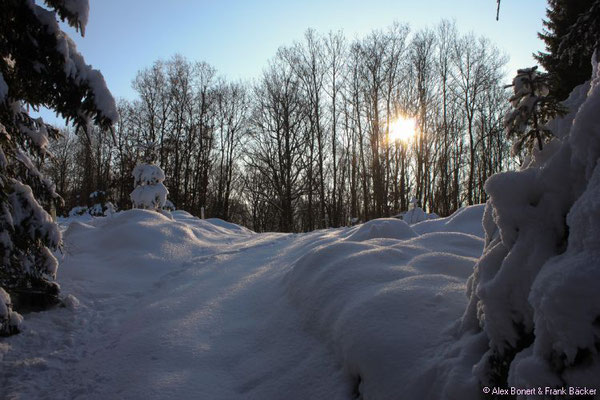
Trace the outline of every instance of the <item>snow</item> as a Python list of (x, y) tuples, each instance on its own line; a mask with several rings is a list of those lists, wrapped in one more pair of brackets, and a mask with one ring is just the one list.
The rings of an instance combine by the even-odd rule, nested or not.
[[(600, 269), (597, 264), (600, 259), (600, 227), (597, 219), (600, 214), (600, 168), (595, 168), (587, 188), (571, 209), (567, 217), (570, 238), (567, 251), (549, 260), (533, 282), (529, 298), (533, 310), (536, 333), (536, 340), (531, 350), (515, 361), (512, 367), (512, 380), (521, 384), (536, 384), (540, 382), (539, 377), (522, 371), (547, 370), (547, 360), (552, 359), (554, 354), (562, 354), (565, 358), (564, 363), (571, 367), (577, 366), (576, 358), (589, 351), (591, 360), (588, 361), (588, 368), (577, 367), (567, 372), (563, 378), (573, 385), (584, 386), (592, 382), (597, 382), (600, 375), (600, 361), (597, 354), (597, 344), (600, 340), (598, 325), (600, 321), (600, 304), (598, 293), (600, 285)], [(558, 376), (548, 373), (543, 376), (550, 382), (561, 381)]]
[(105, 216), (112, 216), (116, 211), (117, 207), (111, 202), (106, 202), (104, 206), (105, 206), (105, 208), (103, 214)]
[(83, 36), (85, 34), (85, 28), (87, 24), (89, 15), (89, 0), (64, 0), (63, 4), (66, 10), (75, 15), (78, 22), (78, 27), (81, 31)]
[[(48, 245), (54, 248), (58, 246), (61, 242), (61, 234), (57, 226), (52, 220), (51, 216), (43, 209), (35, 199), (30, 187), (12, 179), (12, 192), (8, 195), (8, 199), (11, 209), (12, 219), (11, 224), (17, 231), (26, 229), (22, 234), (32, 240), (39, 240), (43, 238)], [(58, 267), (58, 263), (56, 259), (52, 254), (48, 254), (45, 267), (36, 266), (44, 273), (54, 277)], [(26, 253), (18, 254), (22, 267), (26, 272), (33, 273), (32, 256)], [(41, 251), (49, 252), (44, 246)]]
[(432, 213), (427, 213), (422, 209), (420, 207), (416, 207), (416, 208), (409, 210), (401, 215), (401, 219), (405, 220), (407, 223), (412, 224), (418, 223), (426, 220), (439, 218), (438, 214)]
[(103, 216), (104, 214), (103, 208), (101, 203), (96, 203), (87, 210), (92, 216)]
[(10, 297), (6, 291), (0, 286), (0, 337), (6, 334), (9, 334), (20, 329), (23, 319), (21, 315), (13, 311)]
[[(402, 220), (384, 219), (349, 228), (329, 229), (303, 234), (257, 233), (218, 219), (201, 220), (184, 211), (174, 211), (171, 219), (155, 211), (137, 209), (115, 213), (112, 217), (60, 219), (65, 244), (58, 278), (67, 307), (27, 315), (21, 333), (0, 342), (0, 368), (11, 368), (11, 374), (3, 377), (2, 387), (9, 398), (22, 399), (44, 396), (55, 399), (80, 398), (180, 399), (185, 398), (230, 399), (348, 399), (360, 392), (366, 400), (395, 398), (398, 392), (407, 398), (437, 399), (437, 383), (446, 371), (435, 363), (444, 361), (439, 354), (452, 341), (453, 325), (466, 307), (465, 282), (483, 248), (483, 238), (450, 230), (451, 224), (442, 225), (447, 231), (418, 234)], [(468, 217), (481, 221), (482, 207)]]
[(399, 219), (400, 219), (412, 225), (427, 220), (439, 218), (438, 214), (432, 213), (426, 213), (423, 209), (418, 206), (418, 200), (413, 197), (409, 203), (409, 207), (408, 211), (403, 212), (393, 217)]
[(70, 217), (74, 217), (83, 215), (87, 213), (88, 212), (88, 208), (84, 206), (75, 206), (69, 211), (68, 216)]
[(422, 234), (432, 232), (458, 232), (483, 237), (484, 233), (481, 218), (485, 205), (481, 204), (477, 205), (463, 207), (458, 210), (452, 215), (448, 217), (428, 220), (412, 225), (412, 229), (417, 233)]
[(408, 239), (416, 236), (416, 234), (405, 221), (392, 218), (387, 218), (381, 219), (372, 220), (353, 228), (349, 231), (350, 235), (346, 239), (350, 241), (363, 241), (376, 238), (389, 238), (401, 240), (404, 239)]
[[(541, 151), (537, 151), (521, 170), (493, 175), (486, 183), (485, 188), (490, 197), (483, 218), (486, 240), (484, 252), (467, 284), (469, 303), (462, 320), (455, 344), (478, 361), (472, 371), (482, 386), (505, 385), (516, 387), (570, 387), (585, 386), (600, 389), (600, 360), (598, 356), (600, 305), (598, 286), (600, 282), (600, 246), (598, 225), (600, 217), (600, 171), (597, 164), (600, 154), (600, 123), (598, 117), (600, 102), (599, 67), (595, 65), (591, 82), (576, 88), (566, 102), (572, 111), (562, 119), (549, 124), (556, 138)], [(486, 344), (467, 345), (469, 340), (484, 340)]]
[(176, 210), (176, 208), (174, 204), (169, 200), (167, 199), (163, 207), (162, 208), (163, 210), (171, 212)]
[(27, 125), (23, 124), (20, 125), (21, 131), (25, 133), (41, 152), (45, 153), (49, 142), (48, 132), (42, 118), (35, 119), (36, 123), (36, 129), (30, 129)]

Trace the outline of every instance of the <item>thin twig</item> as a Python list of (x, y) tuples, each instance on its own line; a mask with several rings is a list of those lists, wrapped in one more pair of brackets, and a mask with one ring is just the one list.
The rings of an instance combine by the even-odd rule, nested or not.
[(497, 0), (497, 13), (496, 18), (497, 22), (499, 20), (499, 16), (500, 6), (501, 0)]

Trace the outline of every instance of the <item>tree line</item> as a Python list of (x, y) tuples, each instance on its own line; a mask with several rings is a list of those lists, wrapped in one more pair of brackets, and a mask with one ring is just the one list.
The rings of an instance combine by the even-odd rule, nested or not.
[[(53, 158), (45, 165), (65, 203), (60, 212), (65, 213), (74, 206), (86, 204), (91, 193), (101, 189), (121, 209), (131, 208), (132, 169), (154, 150), (157, 164), (164, 170), (169, 197), (176, 207), (198, 215), (203, 207), (207, 217), (216, 217), (239, 223), (258, 231), (303, 231), (345, 225), (352, 221), (391, 216), (407, 209), (412, 197), (426, 210), (445, 216), (462, 206), (486, 201), (483, 185), (488, 177), (515, 164), (504, 134), (503, 118), (508, 108), (505, 71), (506, 57), (486, 38), (459, 33), (453, 22), (441, 21), (437, 26), (412, 32), (407, 25), (399, 23), (351, 41), (340, 32), (322, 34), (309, 29), (300, 41), (280, 48), (254, 82), (231, 82), (219, 76), (215, 68), (204, 62), (193, 62), (177, 55), (166, 61), (160, 60), (138, 73), (133, 83), (138, 98), (118, 101), (119, 117), (113, 138), (90, 129), (85, 136), (67, 130), (62, 139), (52, 144)], [(416, 134), (408, 140), (395, 140), (391, 131), (397, 118), (408, 117), (416, 119)]]

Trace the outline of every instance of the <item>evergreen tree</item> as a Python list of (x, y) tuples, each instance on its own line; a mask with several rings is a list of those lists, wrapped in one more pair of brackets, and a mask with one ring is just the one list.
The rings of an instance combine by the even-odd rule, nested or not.
[[(561, 45), (567, 36), (573, 32), (573, 26), (581, 16), (587, 14), (598, 0), (548, 0), (547, 19), (543, 22), (545, 29), (537, 35), (545, 42), (546, 52), (539, 52), (533, 56), (546, 70), (549, 74), (550, 95), (560, 100), (565, 100), (573, 88), (589, 79), (591, 72), (590, 59), (593, 53), (593, 48), (586, 43), (581, 36), (571, 34), (568, 46), (568, 58), (561, 50)], [(588, 25), (587, 21), (580, 21), (581, 25)]]
[[(46, 211), (53, 203), (61, 201), (52, 183), (41, 174), (39, 167), (45, 158), (51, 155), (48, 150), (49, 141), (59, 138), (59, 132), (40, 118), (32, 118), (27, 111), (43, 106), (55, 111), (85, 133), (91, 124), (95, 123), (105, 130), (111, 129), (118, 116), (115, 103), (100, 72), (87, 65), (71, 39), (59, 28), (58, 17), (84, 34), (89, 9), (88, 0), (45, 0), (45, 7), (37, 6), (33, 0), (1, 0), (0, 5), (1, 22), (0, 27), (0, 285), (12, 296), (12, 304), (17, 310), (28, 306), (41, 307), (58, 302), (58, 286), (54, 281), (58, 264), (51, 251), (61, 246), (61, 236), (57, 226)], [(11, 302), (9, 297), (4, 303), (7, 312), (2, 315), (12, 315), (9, 306)], [(9, 319), (0, 322), (8, 327)]]
[(137, 164), (132, 173), (134, 180), (134, 190), (131, 192), (130, 197), (134, 208), (148, 209), (160, 212), (167, 203), (168, 190), (164, 185), (165, 176), (164, 172), (159, 166), (155, 165), (156, 155), (155, 142), (139, 146), (145, 149), (144, 163)]
[(165, 206), (167, 199), (168, 191), (163, 182), (165, 178), (163, 170), (158, 166), (154, 164), (138, 164), (134, 169), (132, 174), (134, 178), (134, 190), (130, 195), (134, 208), (149, 209), (159, 211)]
[(547, 83), (548, 75), (540, 73), (536, 66), (531, 68), (519, 69), (516, 76), (513, 80), (514, 95), (509, 100), (513, 108), (505, 117), (505, 127), (508, 138), (515, 138), (513, 149), (513, 154), (518, 154), (525, 146), (530, 153), (537, 142), (539, 150), (543, 150), (543, 142), (552, 136), (552, 132), (546, 127), (546, 123), (553, 118), (564, 114), (565, 110), (555, 98), (549, 94), (550, 90)]
[(116, 212), (116, 209), (113, 203), (107, 200), (107, 192), (100, 190), (98, 190), (91, 193), (89, 197), (90, 206), (87, 210), (90, 215), (95, 217), (110, 216)]
[(569, 33), (564, 36), (560, 44), (558, 54), (561, 60), (566, 63), (570, 63), (579, 57), (583, 54), (592, 54), (596, 51), (597, 60), (600, 56), (600, 52), (596, 50), (600, 49), (600, 0), (595, 0), (594, 4), (585, 12), (579, 15), (576, 22), (570, 28)]

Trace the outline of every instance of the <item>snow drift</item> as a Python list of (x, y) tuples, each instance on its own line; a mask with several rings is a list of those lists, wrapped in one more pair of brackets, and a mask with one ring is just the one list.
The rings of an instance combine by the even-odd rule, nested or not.
[(214, 399), (345, 399), (357, 397), (380, 399), (397, 398), (398, 392), (410, 398), (422, 398), (428, 386), (421, 377), (432, 368), (432, 351), (449, 340), (452, 325), (466, 307), (465, 282), (483, 246), (483, 238), (459, 232), (433, 232), (420, 235), (403, 221), (383, 219), (352, 228), (331, 229), (302, 234), (258, 234), (218, 219), (200, 220), (183, 211), (173, 211), (173, 220), (157, 212), (140, 209), (117, 213), (111, 217), (62, 219), (66, 251), (58, 278), (69, 307), (27, 316), (21, 334), (0, 342), (0, 365), (12, 373), (2, 376), (2, 389), (9, 398), (22, 399), (37, 398), (41, 392), (54, 399), (102, 399), (106, 398), (159, 399), (201, 398)]

